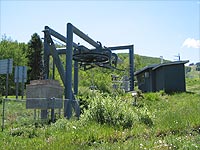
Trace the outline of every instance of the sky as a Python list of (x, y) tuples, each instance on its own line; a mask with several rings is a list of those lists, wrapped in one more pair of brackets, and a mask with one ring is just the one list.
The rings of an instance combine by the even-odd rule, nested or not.
[[(192, 63), (200, 62), (200, 0), (177, 0), (173, 1), (167, 0), (155, 0), (143, 1), (135, 0), (97, 1), (87, 0), (89, 1), (79, 0), (72, 1), (64, 0), (60, 1), (46, 0), (22, 0), (0, 0), (0, 34), (2, 38), (5, 35), (13, 40), (26, 43), (30, 40), (33, 33), (38, 33), (42, 39), (43, 37), (43, 33), (42, 31), (46, 25), (63, 35), (66, 36), (66, 27), (67, 23), (71, 23), (94, 40), (95, 41), (100, 41), (104, 47), (119, 46), (134, 44), (134, 53), (145, 56), (158, 57), (163, 56), (164, 59), (175, 61), (179, 58), (175, 56), (180, 55), (180, 60), (188, 60)], [(86, 44), (79, 38), (78, 37), (74, 38), (74, 43)]]

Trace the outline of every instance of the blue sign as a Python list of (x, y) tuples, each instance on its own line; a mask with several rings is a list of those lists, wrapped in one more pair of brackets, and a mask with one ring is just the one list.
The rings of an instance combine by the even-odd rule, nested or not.
[(27, 67), (25, 66), (16, 66), (15, 69), (15, 83), (18, 82), (27, 82)]
[(0, 60), (0, 74), (11, 74), (12, 73), (13, 63), (13, 59), (3, 59), (5, 60)]

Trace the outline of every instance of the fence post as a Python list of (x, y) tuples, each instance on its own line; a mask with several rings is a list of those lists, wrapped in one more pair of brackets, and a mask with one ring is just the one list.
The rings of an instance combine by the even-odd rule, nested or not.
[(5, 100), (4, 98), (2, 102), (3, 102), (2, 117), (2, 131), (3, 133), (4, 125), (4, 118), (5, 114), (4, 116), (5, 112)]

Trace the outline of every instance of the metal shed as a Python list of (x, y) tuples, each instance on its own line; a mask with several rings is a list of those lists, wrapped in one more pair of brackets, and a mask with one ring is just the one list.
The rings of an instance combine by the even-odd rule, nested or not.
[(185, 69), (184, 64), (190, 62), (188, 61), (176, 61), (174, 62), (170, 62), (159, 64), (155, 64), (148, 66), (147, 66), (140, 70), (136, 72), (135, 73), (138, 83), (138, 88), (143, 92), (153, 92), (163, 90), (167, 93), (174, 92), (182, 92), (186, 91), (185, 80)]

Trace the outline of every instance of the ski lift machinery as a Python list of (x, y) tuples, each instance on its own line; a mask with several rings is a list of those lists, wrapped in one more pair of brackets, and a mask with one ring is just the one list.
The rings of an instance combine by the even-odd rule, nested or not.
[[(67, 23), (67, 32), (66, 37), (47, 26), (46, 25), (43, 31), (44, 33), (44, 79), (49, 79), (49, 63), (50, 57), (52, 55), (55, 66), (56, 66), (64, 86), (65, 99), (64, 104), (64, 117), (69, 119), (72, 115), (72, 106), (75, 110), (76, 116), (79, 117), (80, 111), (79, 105), (75, 98), (78, 92), (78, 71), (79, 67), (82, 67), (86, 70), (96, 67), (100, 67), (112, 69), (116, 69), (117, 65), (118, 56), (112, 51), (119, 50), (129, 50), (129, 73), (130, 87), (130, 91), (134, 91), (134, 46), (132, 45), (121, 46), (109, 47), (103, 47), (100, 42), (96, 42), (91, 38), (70, 23)], [(73, 40), (73, 34), (75, 34), (94, 47), (94, 49), (90, 49), (82, 45), (76, 44)], [(67, 47), (57, 49), (53, 41), (52, 37), (53, 37), (65, 43)], [(64, 68), (59, 56), (62, 54), (66, 55), (66, 64), (65, 68)], [(74, 67), (74, 76), (72, 80), (72, 69)], [(74, 82), (72, 87), (72, 82)], [(75, 66), (72, 67), (72, 64)]]

